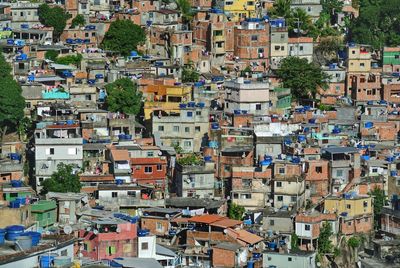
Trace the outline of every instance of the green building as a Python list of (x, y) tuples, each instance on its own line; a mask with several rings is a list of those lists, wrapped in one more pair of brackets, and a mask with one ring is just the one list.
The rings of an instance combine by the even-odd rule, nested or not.
[(285, 113), (286, 111), (291, 109), (291, 107), (292, 97), (290, 88), (274, 88), (272, 92), (270, 92), (270, 97), (272, 104), (272, 108), (276, 110)]
[(386, 50), (384, 48), (383, 55), (383, 65), (400, 65), (400, 51)]
[(41, 200), (36, 203), (32, 204), (31, 209), (31, 214), (33, 219), (39, 223), (39, 227), (47, 227), (53, 225), (57, 220), (57, 206), (56, 201), (50, 200)]
[(34, 193), (31, 187), (23, 185), (20, 187), (12, 187), (11, 184), (4, 184), (2, 187), (3, 196), (3, 200), (8, 201), (13, 201), (18, 198), (28, 197), (32, 197), (34, 194)]

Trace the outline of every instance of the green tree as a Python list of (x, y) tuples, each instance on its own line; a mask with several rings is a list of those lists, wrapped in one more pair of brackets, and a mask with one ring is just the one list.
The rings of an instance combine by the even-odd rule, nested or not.
[(327, 14), (334, 15), (342, 11), (343, 5), (343, 1), (339, 0), (322, 0), (321, 5), (322, 3), (323, 12)]
[(328, 222), (324, 222), (320, 231), (320, 232), (317, 243), (318, 243), (318, 254), (322, 255), (325, 254), (332, 253), (332, 252), (334, 248), (330, 239), (333, 234), (331, 224)]
[(23, 119), (18, 122), (17, 130), (20, 140), (22, 141), (25, 139), (27, 134), (32, 127), (32, 122), (30, 118), (24, 117)]
[(146, 38), (145, 31), (139, 26), (135, 24), (129, 20), (119, 20), (112, 22), (109, 29), (106, 33), (101, 45), (103, 49), (117, 52), (125, 56), (129, 55), (132, 50), (137, 50), (137, 46), (145, 42)]
[(45, 58), (52, 61), (56, 61), (57, 58), (59, 54), (59, 52), (54, 50), (48, 50), (47, 52), (46, 50), (45, 57)]
[(133, 81), (128, 78), (117, 79), (116, 81), (105, 86), (107, 94), (106, 102), (109, 110), (113, 112), (121, 112), (127, 114), (133, 115), (137, 115), (140, 111), (142, 103), (142, 93), (137, 90), (137, 85), (132, 82)]
[(383, 190), (377, 187), (375, 187), (370, 193), (370, 194), (373, 198), (373, 202), (374, 220), (374, 228), (376, 229), (380, 229), (381, 225), (381, 211), (386, 202), (386, 198), (385, 194)]
[(327, 79), (329, 76), (321, 70), (321, 68), (313, 63), (308, 63), (307, 59), (304, 59), (296, 57), (288, 57), (282, 60), (280, 68), (276, 72), (277, 76), (282, 80), (283, 86), (287, 88), (291, 88), (293, 96), (298, 100), (304, 98), (311, 98), (315, 99), (317, 91), (319, 87), (325, 89), (327, 88)]
[(304, 9), (298, 8), (291, 10), (290, 16), (287, 19), (288, 29), (291, 34), (298, 35), (307, 35), (313, 28), (313, 24), (311, 18)]
[(6, 134), (8, 130), (15, 130), (20, 122), (24, 117), (25, 101), (21, 94), (22, 90), (20, 86), (13, 78), (11, 74), (11, 68), (4, 58), (3, 53), (0, 56), (0, 136), (1, 142), (3, 141)]
[(85, 23), (85, 19), (83, 15), (81, 14), (79, 14), (72, 20), (71, 27), (74, 28), (78, 26), (84, 26), (86, 22)]
[(295, 234), (297, 233), (292, 233), (291, 236), (291, 249), (294, 250), (298, 249), (299, 248), (298, 245), (298, 240), (299, 240), (297, 235)]
[(291, 6), (291, 0), (276, 0), (273, 5), (273, 7), (269, 11), (269, 15), (272, 17), (282, 17), (286, 18), (290, 17), (291, 11), (290, 4)]
[(182, 68), (182, 82), (184, 83), (195, 82), (199, 81), (199, 73), (195, 70), (194, 69), (192, 65), (187, 65)]
[(191, 6), (190, 2), (187, 0), (175, 0), (176, 3), (180, 12), (180, 13), (182, 16), (183, 23), (187, 24), (193, 19), (194, 13)]
[(241, 220), (242, 219), (245, 212), (245, 208), (242, 206), (236, 204), (232, 202), (229, 204), (228, 211), (228, 217), (232, 219), (239, 220)]
[(53, 7), (48, 6), (50, 5), (44, 4), (43, 4), (39, 6), (38, 13), (40, 22), (44, 25), (49, 27), (53, 27), (54, 29), (53, 34), (56, 40), (57, 39), (58, 39), (61, 34), (64, 30), (65, 29), (67, 20), (72, 16), (62, 8), (57, 6)]
[(358, 248), (360, 246), (361, 242), (360, 238), (359, 238), (356, 236), (351, 236), (353, 237), (349, 238), (348, 242), (347, 240), (349, 246), (354, 249)]
[(78, 67), (80, 64), (83, 58), (84, 57), (80, 54), (76, 54), (78, 55), (69, 55), (61, 57), (57, 57), (54, 61), (59, 64), (70, 65), (74, 65)]
[(49, 179), (43, 181), (42, 186), (43, 184), (42, 194), (45, 194), (49, 192), (57, 192), (66, 193), (68, 192), (79, 193), (82, 187), (79, 178), (78, 174), (74, 170), (73, 165), (67, 165), (63, 163), (60, 163), (57, 168), (57, 171), (51, 175)]
[(359, 43), (372, 45), (375, 49), (379, 49), (385, 46), (396, 46), (400, 45), (400, 6), (398, 0), (387, 0), (383, 1), (379, 0), (367, 0), (363, 1), (360, 1), (360, 16), (350, 24), (349, 40)]

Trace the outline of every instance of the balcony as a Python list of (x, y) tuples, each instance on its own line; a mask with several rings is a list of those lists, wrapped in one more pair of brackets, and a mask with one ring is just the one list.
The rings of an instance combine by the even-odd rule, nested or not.
[(161, 207), (165, 205), (165, 200), (163, 199), (148, 199), (150, 200), (141, 199), (133, 197), (119, 197), (115, 198), (100, 198), (99, 201), (101, 205), (113, 204), (118, 203), (119, 206), (126, 207)]
[(1, 21), (6, 20), (11, 20), (11, 15), (9, 14), (0, 14), (0, 19)]
[(349, 160), (333, 160), (335, 161), (331, 161), (330, 165), (332, 168), (341, 167), (350, 167), (351, 165), (351, 161)]
[(226, 52), (224, 47), (214, 47), (212, 50), (213, 53), (216, 54), (225, 54)]

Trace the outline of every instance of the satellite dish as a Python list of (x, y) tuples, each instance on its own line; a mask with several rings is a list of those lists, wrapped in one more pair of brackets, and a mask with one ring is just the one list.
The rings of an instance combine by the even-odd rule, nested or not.
[(169, 213), (168, 215), (167, 213), (165, 216), (166, 219), (169, 219), (170, 217)]
[(83, 256), (83, 254), (81, 253), (79, 253), (79, 258), (82, 258)]
[[(118, 227), (116, 230), (117, 233), (120, 233), (121, 231), (122, 230)], [(96, 229), (96, 231), (97, 231), (97, 230)]]
[(58, 227), (59, 225), (58, 221), (57, 223), (56, 221), (53, 225), (54, 227)]
[(99, 234), (99, 231), (96, 229), (94, 229), (93, 232), (95, 235)]
[(50, 235), (51, 233), (48, 229), (45, 233), (46, 235)]
[(63, 232), (66, 234), (71, 234), (72, 232), (72, 227), (68, 225), (66, 225), (65, 227), (64, 225)]

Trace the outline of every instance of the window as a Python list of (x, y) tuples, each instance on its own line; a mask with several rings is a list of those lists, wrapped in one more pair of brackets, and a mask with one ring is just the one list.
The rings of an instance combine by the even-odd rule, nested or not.
[(77, 148), (68, 148), (68, 155), (76, 155), (77, 153)]
[(268, 261), (271, 261), (272, 259), (272, 257), (268, 257)]
[(153, 157), (154, 156), (154, 152), (152, 151), (148, 152), (147, 153), (147, 157)]
[(395, 55), (395, 59), (399, 59), (400, 57), (400, 55)]
[(278, 181), (276, 185), (278, 186), (276, 187), (282, 187), (282, 182)]
[(319, 166), (315, 168), (316, 173), (322, 173), (322, 168), (323, 167)]
[(112, 192), (112, 196), (113, 198), (117, 198), (118, 196), (118, 192)]
[(192, 117), (193, 116), (193, 112), (192, 111), (188, 111), (187, 113), (187, 117)]
[(261, 110), (261, 104), (256, 104), (256, 110)]
[(307, 7), (307, 11), (310, 12), (311, 12), (312, 8), (313, 7)]
[(351, 226), (352, 224), (352, 222), (350, 221), (346, 223), (348, 224), (346, 225)]
[(249, 179), (242, 179), (242, 183), (243, 187), (250, 187), (251, 185), (251, 180)]
[(301, 51), (303, 51), (303, 46), (300, 46), (299, 49)]
[(364, 201), (363, 204), (364, 209), (365, 208), (368, 207), (368, 201)]
[(343, 170), (337, 170), (336, 173), (337, 178), (338, 177), (342, 177), (343, 175)]
[(141, 250), (148, 250), (148, 242), (144, 242), (142, 243), (141, 244)]
[(46, 148), (46, 155), (54, 155), (54, 148)]
[(280, 46), (276, 46), (273, 48), (277, 51), (280, 50)]
[(190, 131), (190, 127), (185, 127), (185, 133), (189, 133)]
[(364, 221), (367, 222), (369, 221), (369, 218), (364, 218)]
[(251, 199), (252, 197), (250, 193), (245, 193), (247, 194), (241, 194), (241, 199)]
[(283, 196), (277, 196), (277, 200), (279, 201), (283, 201)]
[(89, 244), (88, 243), (84, 243), (83, 246), (83, 250), (85, 251), (89, 251)]
[(136, 170), (140, 170), (141, 168), (140, 164), (139, 166), (138, 164), (135, 168)]
[(365, 67), (365, 64), (364, 63), (360, 63), (360, 67)]
[(351, 205), (349, 204), (347, 204), (346, 207), (346, 209), (351, 209)]
[(201, 130), (200, 126), (196, 126), (195, 128), (195, 132), (197, 132), (197, 133), (201, 131)]
[(306, 231), (310, 231), (310, 227), (312, 227), (308, 224), (307, 223), (304, 227)]
[(24, 63), (20, 63), (19, 62), (18, 67), (20, 70), (25, 68), (25, 64)]
[(179, 132), (179, 126), (173, 126), (173, 131), (175, 132)]
[(284, 174), (285, 172), (285, 168), (279, 168), (278, 173), (280, 174)]
[(203, 115), (202, 114), (202, 112), (200, 111), (196, 111), (196, 115), (199, 116)]
[(18, 193), (10, 193), (10, 197), (13, 198), (18, 197)]
[(191, 147), (191, 141), (184, 141), (183, 145), (185, 146), (183, 147)]
[(163, 169), (162, 164), (157, 164), (157, 171), (162, 171)]
[(254, 2), (252, 1), (248, 1), (247, 4), (249, 6), (254, 6)]
[(163, 228), (162, 223), (158, 222), (156, 222), (156, 230), (162, 232), (163, 230)]
[(158, 130), (159, 132), (163, 132), (164, 130), (164, 126), (158, 126)]
[(132, 197), (136, 197), (136, 191), (129, 191), (128, 190), (127, 195)]
[(377, 168), (373, 168), (372, 171), (372, 173), (377, 173), (378, 171), (378, 169)]
[(152, 167), (150, 166), (146, 166), (145, 169), (145, 173), (152, 173)]
[(290, 257), (288, 257), (288, 261), (291, 262), (292, 260), (292, 258)]
[(296, 202), (297, 201), (297, 197), (296, 196), (292, 196), (291, 198), (291, 202)]
[(270, 220), (270, 225), (273, 226), (274, 226), (274, 220)]
[(233, 5), (233, 1), (227, 1), (226, 0), (225, 5), (229, 6), (227, 5)]
[(31, 103), (30, 102), (26, 102), (26, 103), (25, 107), (29, 109), (31, 108)]

